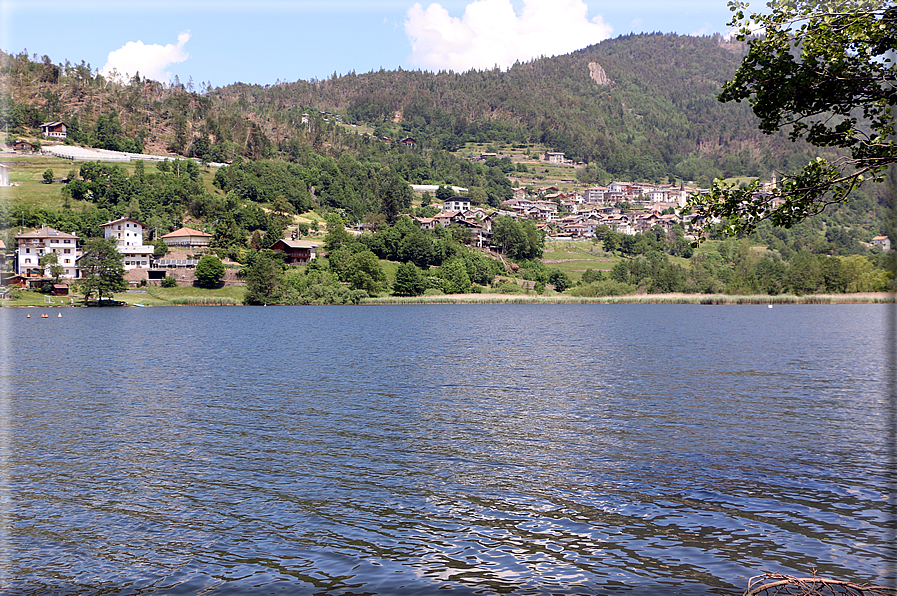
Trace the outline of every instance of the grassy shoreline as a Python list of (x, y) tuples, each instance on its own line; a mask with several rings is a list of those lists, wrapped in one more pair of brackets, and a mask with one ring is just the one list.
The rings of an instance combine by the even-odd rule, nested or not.
[[(598, 297), (577, 297), (561, 295), (513, 294), (486, 294), (434, 295), (414, 297), (387, 296), (364, 299), (359, 305), (471, 304), (543, 304), (547, 305), (570, 304), (683, 304), (706, 305), (795, 305), (818, 304), (897, 304), (897, 293), (884, 293), (796, 295), (709, 295), (675, 294), (633, 295)], [(132, 304), (136, 302), (144, 306), (241, 306), (241, 300), (232, 292), (226, 292), (232, 295), (202, 295), (193, 288), (185, 289), (164, 294), (158, 289), (139, 298), (132, 294), (117, 294), (115, 298)], [(44, 308), (77, 307), (83, 306), (77, 298), (74, 304), (64, 303), (59, 299), (52, 304), (26, 299), (0, 303), (0, 307), (11, 308)]]

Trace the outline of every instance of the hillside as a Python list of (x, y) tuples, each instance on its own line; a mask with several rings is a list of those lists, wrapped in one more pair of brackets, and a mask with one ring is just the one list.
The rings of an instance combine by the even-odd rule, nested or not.
[(795, 146), (782, 137), (761, 134), (747, 105), (722, 105), (714, 98), (724, 80), (732, 75), (740, 62), (740, 50), (716, 37), (689, 37), (656, 34), (621, 36), (564, 56), (538, 59), (509, 69), (467, 73), (404, 71), (384, 71), (262, 87), (237, 84), (215, 90), (211, 96), (224, 104), (247, 107), (260, 114), (283, 114), (310, 104), (341, 115), (350, 123), (371, 125), (383, 136), (410, 135), (442, 149), (454, 150), (468, 142), (495, 142), (520, 145), (538, 143), (593, 166), (594, 178), (711, 180), (714, 176), (767, 175), (774, 168), (807, 161), (802, 146)]
[[(704, 187), (716, 176), (766, 177), (773, 169), (793, 169), (809, 160), (808, 146), (790, 144), (783, 135), (761, 135), (747, 105), (718, 103), (715, 96), (722, 83), (737, 69), (743, 48), (718, 38), (653, 34), (621, 36), (567, 55), (517, 64), (507, 70), (434, 73), (398, 70), (262, 86), (237, 83), (217, 89), (190, 81), (168, 85), (137, 77), (124, 82), (106, 80), (83, 62), (54, 64), (49, 57), (0, 54), (0, 127), (8, 127), (9, 136), (40, 140), (40, 123), (62, 119), (70, 128), (65, 142), (115, 150), (161, 152), (234, 165), (201, 175), (215, 180), (201, 184), (199, 170), (189, 183), (174, 172), (154, 167), (142, 173), (95, 167), (81, 168), (76, 180), (62, 188), (49, 185), (31, 198), (53, 194), (48, 203), (21, 196), (0, 210), (0, 228), (10, 231), (12, 223), (59, 221), (89, 233), (96, 218), (128, 215), (154, 221), (153, 227), (167, 231), (186, 218), (221, 230), (223, 246), (242, 242), (256, 231), (278, 237), (291, 216), (317, 210), (320, 218), (333, 209), (351, 224), (373, 216), (391, 222), (413, 207), (407, 183), (468, 187), (473, 204), (497, 206), (512, 195), (512, 185), (535, 186), (561, 182), (565, 190), (615, 180), (662, 182), (693, 181)], [(882, 191), (872, 186), (852, 201), (765, 243), (794, 239), (801, 246), (822, 250), (836, 229), (850, 236), (851, 243), (885, 233)], [(558, 151), (584, 163), (562, 167), (534, 161), (543, 151)], [(73, 206), (92, 205), (98, 213), (41, 210), (69, 203)], [(495, 148), (510, 158), (478, 162), (467, 159)], [(413, 147), (394, 142), (406, 135), (416, 139)]]
[(336, 76), (324, 81), (301, 81), (262, 86), (238, 83), (214, 89), (136, 79), (120, 85), (91, 72), (90, 64), (53, 64), (49, 58), (2, 55), (0, 82), (7, 94), (0, 112), (0, 124), (19, 134), (33, 133), (40, 122), (57, 119), (69, 122), (74, 142), (109, 148), (133, 148), (204, 157), (212, 161), (228, 161), (239, 155), (253, 159), (295, 154), (297, 145), (320, 151), (345, 145), (344, 136), (357, 130), (340, 126), (322, 113), (338, 115), (344, 124), (363, 124), (380, 136), (414, 136), (424, 148), (455, 150), (470, 142), (528, 146), (536, 144), (590, 165), (580, 179), (601, 181), (613, 178), (654, 181), (682, 179), (708, 183), (714, 176), (766, 176), (774, 168), (805, 162), (804, 147), (791, 145), (783, 136), (762, 135), (747, 105), (722, 105), (714, 98), (722, 83), (738, 68), (740, 47), (722, 43), (721, 38), (652, 34), (621, 36), (567, 55), (518, 63), (507, 71), (429, 72), (396, 70)]

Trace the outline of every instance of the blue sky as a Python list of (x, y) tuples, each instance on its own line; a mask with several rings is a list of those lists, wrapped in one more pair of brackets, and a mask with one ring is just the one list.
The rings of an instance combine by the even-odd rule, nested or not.
[(240, 82), (265, 85), (281, 81), (325, 79), (332, 75), (383, 69), (465, 70), (507, 65), (542, 55), (561, 55), (607, 38), (633, 32), (675, 32), (683, 35), (725, 33), (730, 14), (725, 0), (333, 0), (79, 0), (0, 0), (0, 50), (48, 56), (56, 63), (89, 63), (92, 68), (126, 72), (166, 81), (177, 74), (181, 82), (210, 83), (214, 87)]

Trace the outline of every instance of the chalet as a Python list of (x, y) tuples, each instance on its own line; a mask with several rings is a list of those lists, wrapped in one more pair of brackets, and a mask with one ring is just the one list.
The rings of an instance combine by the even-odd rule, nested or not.
[(169, 246), (175, 247), (198, 248), (206, 248), (210, 246), (212, 235), (191, 228), (183, 227), (168, 234), (162, 236), (162, 240)]
[(129, 270), (137, 268), (149, 269), (154, 254), (155, 246), (143, 244), (143, 232), (146, 226), (142, 223), (130, 218), (122, 218), (117, 220), (107, 222), (101, 226), (104, 230), (104, 238), (115, 238), (117, 242), (117, 249), (124, 257), (124, 270)]
[(416, 144), (416, 140), (413, 138), (409, 137), (405, 137), (399, 141), (399, 143), (408, 147), (414, 147)]
[(635, 234), (634, 228), (631, 224), (630, 218), (626, 216), (622, 215), (621, 216), (611, 217), (602, 220), (600, 224), (607, 225), (612, 230), (623, 234), (630, 235)]
[(536, 204), (526, 209), (523, 213), (526, 217), (526, 218), (539, 221), (550, 222), (558, 220), (556, 204), (553, 209), (545, 205), (540, 205)]
[(477, 208), (475, 209), (470, 209), (463, 212), (462, 214), (465, 219), (472, 220), (477, 220), (482, 221), (486, 219), (488, 215), (483, 208)]
[(877, 236), (872, 239), (871, 245), (881, 247), (884, 252), (888, 252), (891, 248), (891, 244), (889, 236)]
[(500, 205), (505, 208), (518, 211), (528, 207), (532, 206), (532, 201), (525, 199), (519, 199), (515, 198), (515, 199), (504, 200)]
[(460, 217), (460, 212), (456, 211), (447, 211), (438, 214), (432, 218), (435, 224), (439, 225), (443, 227), (448, 227), (452, 223), (458, 218)]
[(40, 125), (43, 136), (62, 139), (65, 139), (67, 135), (67, 125), (63, 122), (47, 122)]
[(659, 216), (653, 213), (643, 214), (636, 217), (634, 224), (634, 231), (637, 233), (644, 233), (648, 231), (660, 221)]
[(545, 155), (545, 161), (552, 163), (565, 163), (565, 154), (562, 152), (547, 152)]
[(317, 245), (309, 241), (281, 239), (271, 247), (274, 252), (280, 252), (285, 254), (285, 263), (290, 264), (307, 265), (310, 260), (316, 258)]
[(21, 288), (26, 288), (28, 283), (28, 277), (21, 275), (11, 275), (4, 278), (3, 282), (9, 286), (13, 286)]
[(16, 140), (12, 146), (14, 151), (21, 152), (36, 152), (36, 146), (32, 143), (22, 140)]
[(421, 230), (435, 230), (436, 224), (434, 218), (427, 218), (417, 217), (413, 218), (418, 224)]
[(65, 233), (46, 226), (35, 230), (16, 235), (17, 246), (16, 257), (16, 273), (28, 277), (42, 277), (49, 274), (49, 266), (45, 268), (41, 267), (39, 262), (42, 257), (50, 253), (57, 253), (57, 264), (63, 267), (62, 277), (74, 279), (78, 277), (77, 259), (81, 256), (78, 246), (79, 238), (75, 235)]
[(469, 229), (470, 233), (470, 243), (478, 247), (481, 247), (490, 242), (492, 235), (490, 230), (491, 228), (491, 221), (489, 229), (479, 221), (473, 221), (461, 218), (457, 218), (453, 223), (456, 223)]

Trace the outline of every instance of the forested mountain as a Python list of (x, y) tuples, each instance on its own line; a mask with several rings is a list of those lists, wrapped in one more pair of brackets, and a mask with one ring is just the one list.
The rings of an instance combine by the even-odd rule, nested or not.
[[(326, 80), (255, 86), (238, 83), (214, 89), (203, 83), (165, 85), (136, 76), (123, 84), (104, 79), (83, 63), (54, 65), (48, 57), (30, 59), (26, 53), (3, 56), (0, 79), (6, 94), (0, 108), (0, 127), (8, 123), (11, 131), (24, 132), (49, 119), (69, 122), (73, 141), (112, 149), (161, 150), (225, 162), (239, 155), (253, 159), (295, 153), (298, 144), (320, 152), (345, 145), (345, 131), (319, 117), (322, 111), (340, 115), (344, 122), (372, 125), (381, 136), (412, 135), (425, 148), (453, 150), (470, 141), (516, 144), (539, 143), (590, 165), (591, 177), (657, 181), (663, 178), (708, 181), (718, 175), (768, 175), (772, 169), (807, 162), (804, 146), (794, 146), (783, 137), (762, 135), (747, 105), (722, 105), (714, 98), (721, 85), (736, 69), (741, 57), (741, 46), (724, 43), (720, 37), (691, 37), (668, 34), (643, 34), (618, 37), (567, 55), (518, 63), (506, 71), (430, 72), (396, 70), (336, 76)], [(303, 123), (302, 113), (311, 113), (311, 122)]]
[(733, 74), (741, 59), (741, 47), (723, 43), (721, 38), (653, 34), (624, 36), (563, 56), (518, 63), (508, 70), (456, 72), (385, 71), (337, 77), (324, 81), (287, 83), (265, 88), (237, 84), (213, 91), (213, 98), (267, 115), (281, 114), (295, 107), (312, 105), (342, 114), (350, 122), (378, 125), (384, 134), (408, 134), (450, 151), (467, 141), (518, 143), (540, 143), (596, 166), (596, 178), (603, 171), (616, 178), (659, 181), (662, 177), (711, 180), (716, 175), (767, 175), (772, 168), (805, 163), (807, 157), (782, 136), (767, 137), (757, 130), (756, 122), (747, 105), (722, 105), (714, 98), (722, 83)]

